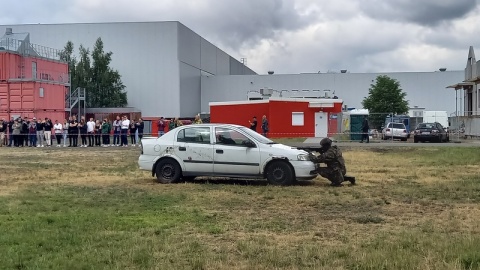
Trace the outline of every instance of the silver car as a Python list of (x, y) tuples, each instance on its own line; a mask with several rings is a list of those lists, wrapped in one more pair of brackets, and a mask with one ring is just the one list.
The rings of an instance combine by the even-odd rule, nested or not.
[(387, 125), (382, 131), (382, 138), (383, 140), (392, 139), (399, 139), (402, 141), (407, 141), (408, 135), (405, 125), (402, 123), (395, 123), (391, 122), (387, 124)]

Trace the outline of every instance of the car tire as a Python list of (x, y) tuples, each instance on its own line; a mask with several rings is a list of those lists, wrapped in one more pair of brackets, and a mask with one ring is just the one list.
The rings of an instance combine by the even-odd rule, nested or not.
[(414, 138), (414, 143), (418, 143), (420, 141), (416, 138)]
[(401, 141), (407, 141), (407, 138), (401, 138)]
[(287, 162), (283, 161), (272, 161), (268, 166), (266, 170), (266, 176), (269, 183), (273, 185), (283, 185), (281, 186), (291, 185), (294, 181), (294, 175), (293, 170)]
[(164, 184), (168, 184), (178, 182), (181, 176), (181, 169), (179, 165), (175, 160), (169, 159), (164, 159), (159, 162), (156, 166), (155, 171), (157, 179), (157, 182)]

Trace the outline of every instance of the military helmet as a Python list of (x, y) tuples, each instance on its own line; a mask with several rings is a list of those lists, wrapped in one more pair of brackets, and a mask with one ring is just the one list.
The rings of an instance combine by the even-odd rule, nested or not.
[(332, 141), (328, 138), (323, 138), (320, 142), (320, 146), (323, 147), (328, 147), (332, 145)]

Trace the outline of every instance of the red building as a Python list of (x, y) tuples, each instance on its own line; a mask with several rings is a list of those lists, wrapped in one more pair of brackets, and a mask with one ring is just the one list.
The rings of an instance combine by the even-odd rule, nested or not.
[(257, 132), (261, 133), (262, 116), (265, 115), (269, 122), (269, 132), (268, 136), (277, 138), (284, 137), (322, 137), (333, 136), (338, 130), (340, 124), (337, 120), (337, 116), (342, 112), (343, 101), (339, 99), (330, 99), (278, 98), (271, 97), (270, 99), (233, 102), (213, 102), (209, 103), (210, 109), (210, 121), (213, 123), (223, 123), (236, 124), (250, 127), (249, 121), (256, 115), (258, 121)]
[(63, 121), (65, 118), (66, 96), (69, 85), (68, 70), (68, 64), (60, 60), (60, 51), (29, 43), (29, 33), (12, 33), (11, 29), (7, 28), (7, 32), (0, 40), (0, 118), (8, 119), (11, 117), (32, 117), (43, 118), (47, 117), (53, 120)]

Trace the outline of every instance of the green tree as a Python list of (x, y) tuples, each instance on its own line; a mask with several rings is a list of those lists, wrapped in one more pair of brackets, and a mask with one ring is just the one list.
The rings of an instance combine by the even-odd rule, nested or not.
[(104, 45), (102, 39), (98, 38), (95, 43), (93, 52), (81, 45), (79, 48), (79, 57), (78, 62), (74, 55), (73, 57), (74, 46), (72, 42), (68, 41), (64, 49), (60, 55), (61, 59), (69, 63), (69, 68), (71, 76), (71, 88), (74, 89), (81, 87), (86, 89), (87, 107), (123, 107), (127, 105), (127, 96), (125, 91), (125, 86), (121, 80), (121, 76), (117, 70), (113, 70), (110, 66), (113, 52), (104, 52)]
[(385, 121), (386, 116), (392, 113), (396, 115), (404, 114), (408, 113), (409, 107), (408, 101), (406, 99), (406, 93), (402, 90), (399, 82), (385, 75), (381, 75), (376, 78), (375, 84), (371, 84), (368, 97), (365, 97), (362, 103), (363, 107), (369, 110), (369, 118), (370, 122), (375, 128), (379, 129)]
[[(60, 59), (68, 63), (69, 71), (70, 75), (70, 79), (74, 80), (73, 79), (75, 76), (75, 70), (77, 62), (76, 57), (73, 55), (74, 51), (74, 46), (73, 42), (69, 41), (68, 41), (65, 46), (63, 51), (60, 52)], [(72, 81), (71, 80), (71, 85), (73, 89), (75, 89), (77, 85)]]
[(92, 57), (93, 61), (91, 69), (91, 87), (89, 88), (91, 97), (90, 101), (91, 107), (124, 107), (127, 103), (127, 98), (125, 90), (124, 92), (125, 87), (121, 81), (121, 77), (118, 71), (111, 68), (110, 65), (112, 58), (112, 52), (104, 52), (104, 44), (100, 37), (98, 38), (95, 43), (92, 53)]

